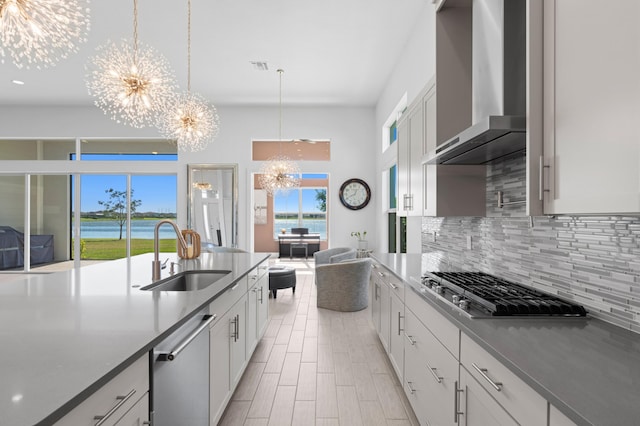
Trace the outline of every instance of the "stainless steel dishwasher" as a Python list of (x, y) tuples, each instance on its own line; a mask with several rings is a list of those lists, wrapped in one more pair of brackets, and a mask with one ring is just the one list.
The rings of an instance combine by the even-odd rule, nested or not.
[(215, 315), (209, 315), (206, 308), (199, 312), (182, 325), (167, 338), (153, 349), (153, 353), (151, 414), (152, 424), (156, 426), (174, 426), (178, 425), (205, 426), (209, 425), (209, 324), (215, 319)]

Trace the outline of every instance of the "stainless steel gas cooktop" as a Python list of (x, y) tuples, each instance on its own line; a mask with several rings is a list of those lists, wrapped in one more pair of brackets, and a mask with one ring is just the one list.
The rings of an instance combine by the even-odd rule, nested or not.
[(582, 306), (542, 292), (481, 272), (428, 272), (423, 275), (420, 280), (422, 291), (434, 294), (458, 310), (473, 318), (520, 317), (585, 317), (587, 313)]

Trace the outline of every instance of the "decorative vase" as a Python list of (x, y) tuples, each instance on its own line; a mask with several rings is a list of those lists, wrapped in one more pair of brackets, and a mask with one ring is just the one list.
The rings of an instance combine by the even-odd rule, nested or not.
[(366, 240), (358, 240), (358, 249), (361, 250), (367, 250), (368, 246), (368, 241)]
[(201, 239), (199, 234), (195, 231), (189, 229), (185, 230), (180, 231), (187, 244), (186, 250), (179, 245), (178, 246), (178, 257), (185, 259), (194, 259), (200, 256), (201, 250)]

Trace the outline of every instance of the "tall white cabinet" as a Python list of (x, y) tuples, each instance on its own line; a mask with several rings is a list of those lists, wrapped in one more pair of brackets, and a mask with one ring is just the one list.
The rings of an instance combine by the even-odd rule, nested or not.
[(640, 114), (640, 3), (636, 0), (611, 0), (605, 4), (595, 0), (544, 0), (544, 210), (545, 214), (576, 213), (640, 213), (640, 136), (637, 125)]

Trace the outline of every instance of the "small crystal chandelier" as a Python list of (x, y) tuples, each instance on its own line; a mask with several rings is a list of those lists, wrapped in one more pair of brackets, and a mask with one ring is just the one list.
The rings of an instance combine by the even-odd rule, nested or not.
[(90, 26), (89, 11), (88, 6), (89, 0), (0, 0), (0, 62), (4, 62), (4, 56), (11, 56), (13, 63), (19, 68), (29, 68), (33, 66), (39, 69), (56, 65), (59, 60), (67, 58), (70, 54), (78, 52), (78, 44), (85, 42)]
[(89, 93), (95, 97), (95, 104), (114, 120), (138, 128), (153, 125), (159, 112), (163, 110), (173, 95), (175, 87), (174, 78), (167, 61), (150, 47), (139, 46), (137, 28), (137, 0), (133, 0), (134, 9), (133, 36), (133, 43), (127, 40), (122, 40), (120, 45), (110, 42), (98, 49), (99, 53), (91, 59), (88, 67), (87, 82)]
[[(289, 190), (300, 186), (300, 169), (297, 164), (286, 156), (280, 154), (269, 158), (261, 168), (259, 172), (258, 179), (260, 185), (271, 197), (278, 191), (286, 194)], [(282, 140), (282, 75), (284, 71), (282, 69), (278, 69), (280, 80), (279, 113), (279, 145)]]
[(168, 104), (166, 109), (158, 117), (157, 125), (161, 134), (167, 138), (176, 140), (178, 149), (184, 151), (199, 151), (205, 148), (207, 144), (217, 136), (219, 129), (219, 119), (215, 107), (200, 96), (191, 92), (191, 0), (188, 0), (188, 4), (187, 71), (187, 92), (176, 97)]

